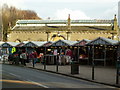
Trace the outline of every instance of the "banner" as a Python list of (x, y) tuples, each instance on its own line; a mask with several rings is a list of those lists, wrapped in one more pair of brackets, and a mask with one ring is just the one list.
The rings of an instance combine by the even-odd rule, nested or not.
[(53, 53), (55, 55), (57, 55), (57, 49), (55, 49)]
[(13, 46), (11, 53), (12, 53), (16, 52), (16, 48), (14, 47)]

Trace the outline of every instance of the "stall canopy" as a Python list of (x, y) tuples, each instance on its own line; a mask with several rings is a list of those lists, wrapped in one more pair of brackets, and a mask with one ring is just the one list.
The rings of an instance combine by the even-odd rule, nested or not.
[(71, 46), (75, 44), (76, 43), (78, 42), (76, 41), (64, 40), (59, 40), (55, 42), (50, 46)]
[(118, 41), (109, 39), (107, 38), (101, 37), (99, 37), (87, 43), (87, 45), (116, 45), (114, 44), (118, 43)]
[(92, 40), (84, 39), (80, 41), (79, 41), (72, 46), (85, 46), (86, 44), (87, 43), (91, 41)]
[(45, 43), (46, 45), (47, 41), (31, 41), (22, 46), (25, 47), (42, 47)]
[(55, 41), (50, 41), (46, 42), (43, 46), (43, 47), (47, 47), (51, 46), (54, 42)]
[(1, 47), (8, 47), (6, 48), (10, 47), (14, 47), (20, 43), (14, 42), (5, 42), (1, 44)]
[(115, 44), (118, 45), (120, 46), (120, 41), (119, 41)]
[(0, 48), (2, 44), (6, 42), (0, 42)]
[(14, 47), (21, 47), (26, 44), (22, 42), (18, 44)]

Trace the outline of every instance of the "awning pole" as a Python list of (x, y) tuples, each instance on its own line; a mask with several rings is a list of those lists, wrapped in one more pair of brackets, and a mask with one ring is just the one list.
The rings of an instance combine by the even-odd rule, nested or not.
[(106, 66), (106, 45), (104, 45), (105, 50), (104, 51), (104, 66)]
[(93, 50), (93, 54), (92, 57), (93, 55), (92, 60), (92, 80), (94, 80), (94, 44), (92, 48)]

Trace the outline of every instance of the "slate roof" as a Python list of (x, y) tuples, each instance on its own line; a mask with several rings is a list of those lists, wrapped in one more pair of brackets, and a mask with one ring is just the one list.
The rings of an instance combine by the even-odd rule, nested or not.
[(82, 40), (81, 40), (74, 44), (73, 46), (84, 46), (89, 42), (92, 40), (84, 39)]
[[(42, 31), (40, 32), (44, 31), (42, 32), (47, 31), (65, 31), (66, 30), (67, 31), (68, 30), (67, 26), (16, 26), (11, 30), (15, 31), (13, 30), (18, 31), (22, 31), (20, 30), (29, 31)], [(112, 29), (114, 28), (111, 26), (71, 26), (71, 31), (80, 31), (78, 32), (82, 31), (86, 31), (84, 32), (89, 31), (114, 31)]]
[(43, 42), (39, 41), (31, 41), (22, 46), (25, 47), (40, 47), (44, 45), (44, 44), (48, 42), (46, 41)]
[(4, 43), (6, 43), (1, 41), (0, 42), (0, 46)]
[[(34, 30), (45, 31), (64, 31), (68, 29), (67, 24), (68, 21), (66, 20), (19, 20), (15, 23), (17, 24), (11, 29), (14, 30), (27, 30), (31, 31), (29, 30), (33, 30), (36, 31)], [(88, 31), (92, 30), (96, 30), (101, 31), (99, 30), (105, 31), (112, 30), (113, 28), (113, 20), (99, 20), (96, 19), (92, 20), (71, 20), (71, 30), (74, 31), (84, 31), (88, 30)], [(32, 26), (33, 23), (35, 26)], [(109, 25), (107, 27), (106, 23), (107, 24)], [(40, 24), (40, 26), (38, 25), (36, 24)], [(98, 24), (97, 26), (95, 25)], [(105, 25), (103, 25), (104, 23)], [(86, 24), (88, 25), (85, 25)]]
[(14, 47), (20, 43), (14, 42), (5, 42), (1, 44), (1, 47)]
[(119, 42), (116, 40), (114, 40), (102, 37), (99, 37), (87, 43), (87, 45), (114, 45)]
[[(47, 23), (45, 24), (54, 23), (52, 24), (56, 23), (54, 24), (58, 23), (60, 24), (61, 23), (66, 23), (69, 21), (65, 20), (19, 20), (15, 23), (20, 24), (42, 24)], [(95, 19), (91, 20), (71, 20), (71, 23), (113, 23), (113, 20), (100, 20)]]
[(75, 44), (76, 43), (78, 42), (76, 41), (64, 40), (59, 40), (55, 42), (50, 46), (71, 46)]

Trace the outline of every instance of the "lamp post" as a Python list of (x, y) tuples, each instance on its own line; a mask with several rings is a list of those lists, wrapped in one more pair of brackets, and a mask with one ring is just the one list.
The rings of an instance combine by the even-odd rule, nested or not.
[(46, 61), (47, 55), (46, 57), (46, 52), (47, 50), (45, 45), (45, 49), (44, 58), (44, 70), (46, 70)]

